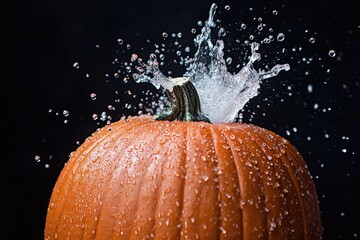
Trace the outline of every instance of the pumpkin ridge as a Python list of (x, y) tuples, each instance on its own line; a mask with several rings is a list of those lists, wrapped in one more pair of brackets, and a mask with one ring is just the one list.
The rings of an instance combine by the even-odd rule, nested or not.
[[(204, 174), (203, 176), (202, 172), (201, 181), (209, 182), (207, 183), (212, 185), (210, 186), (206, 184), (201, 190), (203, 192), (209, 191), (215, 193), (211, 197), (217, 203), (221, 200), (218, 197), (220, 193), (220, 188), (219, 181), (216, 181), (216, 179), (220, 180), (218, 172), (213, 169), (219, 168), (218, 161), (219, 161), (218, 156), (216, 152), (216, 148), (214, 136), (214, 131), (215, 125), (210, 123), (202, 122), (203, 126), (196, 130), (198, 137), (197, 140), (202, 138), (206, 139), (206, 145), (205, 149), (204, 154), (206, 154), (205, 160), (196, 159), (199, 162), (204, 161), (204, 168), (207, 172), (206, 179), (212, 179), (209, 181), (204, 179)], [(221, 208), (217, 207), (212, 216), (210, 213), (208, 216), (218, 219), (218, 214), (221, 214)], [(197, 229), (200, 234), (200, 240), (203, 236), (207, 236), (209, 231), (207, 233), (203, 234), (202, 226), (198, 225)], [(219, 233), (219, 235), (221, 234), (220, 230), (218, 226), (218, 221), (215, 224), (215, 231)], [(205, 219), (206, 213), (204, 217), (204, 215), (200, 213), (201, 211), (199, 211), (200, 215)], [(210, 226), (211, 231), (214, 231), (213, 226)], [(208, 189), (215, 189), (215, 191), (211, 191)], [(200, 202), (202, 202), (203, 199), (200, 199)], [(204, 211), (208, 211), (205, 209), (201, 210)], [(213, 238), (215, 239), (221, 239), (220, 238)], [(199, 144), (204, 144), (203, 142)], [(207, 207), (210, 205), (206, 205)]]
[[(302, 200), (301, 193), (302, 191), (297, 180), (300, 179), (295, 175), (296, 170), (293, 168), (297, 168), (299, 167), (303, 168), (303, 163), (298, 164), (296, 164), (296, 159), (299, 157), (291, 157), (287, 158), (282, 155), (279, 159), (281, 160), (286, 167), (286, 169), (295, 188), (298, 202), (300, 206), (301, 212), (301, 218), (303, 223), (301, 225), (303, 229), (303, 235), (305, 239), (308, 239), (307, 231), (308, 225), (308, 221), (306, 216), (304, 204)], [(278, 142), (283, 142), (282, 137), (276, 134), (273, 135), (277, 138)], [(289, 151), (285, 150), (285, 153), (288, 157)], [(292, 161), (293, 165), (292, 167), (291, 163)], [(294, 151), (296, 151), (295, 148)], [(304, 178), (301, 179), (304, 180)], [(291, 164), (286, 164), (289, 163)]]
[[(289, 160), (294, 159), (299, 162), (302, 167), (302, 171), (299, 172), (306, 175), (307, 176), (300, 178), (305, 181), (304, 182), (308, 191), (310, 190), (315, 195), (310, 195), (311, 201), (305, 201), (310, 203), (310, 205), (304, 205), (303, 201), (302, 204), (304, 208), (305, 222), (306, 222), (304, 230), (305, 233), (311, 233), (314, 234), (314, 237), (319, 237), (316, 233), (320, 230), (318, 229), (313, 229), (311, 226), (314, 224), (310, 224), (310, 219), (308, 219), (308, 213), (309, 208), (316, 208), (314, 209), (309, 209), (312, 210), (316, 210), (316, 212), (320, 212), (319, 211), (318, 205), (314, 204), (314, 202), (318, 201), (317, 196), (317, 195), (314, 183), (312, 182), (312, 178), (308, 168), (304, 160), (301, 155), (298, 155), (298, 152), (295, 147), (288, 142), (284, 145), (291, 151), (286, 151), (286, 155), (288, 156)], [(299, 196), (302, 200), (303, 199), (307, 198), (304, 196), (303, 198), (301, 195)], [(311, 238), (311, 234), (310, 237), (308, 238)]]
[[(259, 144), (258, 140), (260, 139), (264, 141), (263, 134), (260, 134), (259, 131), (265, 131), (265, 134), (267, 134), (269, 133), (265, 130), (261, 128), (257, 127), (254, 127), (258, 129), (256, 135), (253, 131), (251, 132), (254, 137), (252, 140), (258, 147), (261, 151), (261, 152), (267, 161), (267, 155), (264, 149)], [(269, 165), (271, 169), (270, 173), (271, 172), (273, 171), (276, 172), (276, 170), (273, 165)], [(272, 235), (270, 234), (271, 232), (267, 222), (266, 226), (267, 226), (268, 235)], [(264, 190), (265, 192), (266, 185), (268, 184), (264, 184)], [(280, 163), (279, 165), (278, 163), (276, 167), (279, 168)], [(281, 184), (279, 184), (280, 186), (278, 187), (281, 187)], [(271, 194), (267, 194), (265, 195), (269, 195)], [(266, 203), (269, 201), (265, 201)], [(282, 163), (281, 165), (283, 165)], [(264, 172), (263, 170), (262, 172)], [(271, 191), (270, 189), (269, 191)], [(270, 209), (269, 207), (268, 209)], [(259, 165), (260, 167), (260, 164)]]
[[(123, 135), (133, 134), (133, 136), (124, 144), (123, 149), (127, 149), (132, 145), (134, 139), (136, 139), (140, 136), (137, 134), (142, 133), (142, 128), (138, 126), (149, 124), (152, 122), (144, 121), (138, 121), (140, 122), (135, 122), (135, 124), (128, 127), (130, 129), (126, 129), (125, 133), (123, 130), (124, 129), (120, 129), (121, 133), (115, 137), (117, 141), (123, 141), (119, 138)], [(111, 192), (110, 188), (111, 184), (110, 184), (114, 179), (114, 178), (117, 168), (113, 171), (111, 171), (111, 175), (108, 178), (107, 184), (104, 186), (108, 186), (104, 192), (103, 197), (105, 203), (106, 203), (105, 198), (106, 200)], [(102, 222), (102, 215), (103, 211), (102, 210), (106, 205), (102, 204), (98, 212), (98, 220), (96, 224), (95, 229), (102, 229), (98, 227)], [(99, 232), (100, 231), (96, 231), (95, 234), (94, 239), (96, 239)], [(124, 150), (121, 155), (122, 156), (117, 156), (120, 158), (125, 154), (125, 150)], [(114, 232), (112, 232), (110, 239), (114, 238), (113, 237)], [(119, 129), (120, 127), (115, 125), (116, 129)]]
[[(156, 185), (157, 187), (154, 194), (156, 200), (156, 204), (155, 208), (153, 212), (153, 217), (154, 221), (151, 222), (153, 222), (153, 226), (151, 227), (154, 232), (154, 237), (155, 239), (160, 236), (161, 237), (165, 237), (162, 233), (157, 227), (159, 223), (158, 220), (157, 215), (156, 215), (159, 211), (160, 207), (161, 195), (160, 196), (164, 181), (162, 178), (162, 176), (164, 172), (163, 170), (166, 164), (165, 165), (166, 160), (170, 162), (170, 158), (162, 161), (161, 166), (160, 177), (158, 177), (157, 183)], [(161, 135), (163, 132), (170, 131), (175, 132), (175, 129), (181, 129), (181, 125), (175, 124), (173, 122), (169, 122), (170, 126), (166, 126), (166, 124), (161, 123), (157, 132), (160, 133), (155, 136)], [(173, 141), (168, 141), (168, 142), (161, 147), (164, 148), (164, 146), (171, 147), (173, 143), (171, 142)], [(139, 211), (135, 211), (135, 216), (137, 216)], [(155, 149), (157, 146), (155, 145), (151, 146)], [(168, 136), (164, 137), (163, 135), (164, 139), (168, 138)], [(150, 163), (148, 167), (150, 167), (152, 163)], [(142, 178), (144, 179), (147, 175), (146, 175)], [(152, 153), (151, 152), (150, 156), (154, 154)], [(174, 136), (170, 136), (170, 138), (172, 137)], [(161, 139), (157, 139), (158, 141)], [(140, 188), (143, 189), (143, 187)], [(141, 194), (138, 195), (141, 196)], [(139, 205), (139, 200), (138, 203)]]
[[(306, 239), (308, 239), (307, 235), (308, 225), (307, 227), (308, 222), (307, 217), (305, 212), (305, 208), (302, 200), (301, 193), (302, 192), (301, 188), (297, 182), (296, 179), (298, 179), (295, 174), (296, 169), (295, 171), (290, 172), (293, 173), (289, 175), (291, 175), (292, 182), (293, 181), (296, 188), (298, 200), (301, 210), (303, 225), (302, 223), (304, 235), (305, 240)], [(287, 161), (294, 160), (294, 158), (285, 159), (285, 158), (280, 157), (283, 161)], [(288, 155), (288, 151), (286, 151), (285, 154)], [(289, 166), (288, 170), (288, 172), (290, 167), (291, 169), (291, 166)], [(292, 168), (291, 170), (293, 170)]]
[[(240, 181), (240, 176), (241, 178), (244, 174), (242, 172), (242, 164), (243, 166), (241, 159), (243, 158), (241, 155), (237, 154), (235, 155), (233, 155), (236, 169), (237, 172), (239, 173), (237, 177), (239, 183), (240, 195), (240, 199), (243, 199), (244, 184), (246, 184), (246, 180), (242, 179)], [(248, 234), (249, 233), (244, 231), (246, 230), (245, 226), (244, 209), (242, 208), (240, 208), (241, 215), (242, 221), (241, 220), (242, 226), (242, 240), (251, 238), (251, 234), (250, 236), (247, 236)], [(224, 131), (222, 132), (229, 132), (223, 130), (229, 127), (233, 128), (234, 126), (234, 124), (230, 123), (232, 124), (221, 124), (217, 125)], [(235, 126), (236, 131), (237, 130), (239, 130), (245, 126), (243, 124)], [(238, 144), (244, 147), (245, 145), (237, 140), (234, 144)], [(235, 162), (235, 158), (237, 158), (240, 160), (236, 161)], [(246, 161), (246, 158), (243, 159)], [(242, 131), (241, 134), (242, 135), (243, 135)], [(238, 135), (238, 133), (235, 134)]]
[[(67, 168), (73, 168), (77, 167), (75, 171), (61, 171), (59, 178), (63, 180), (59, 182), (59, 186), (57, 186), (53, 187), (57, 189), (60, 188), (61, 192), (65, 192), (64, 196), (65, 195), (64, 201), (65, 203), (68, 196), (68, 192), (70, 192), (74, 188), (74, 184), (71, 184), (69, 188), (67, 182), (72, 182), (76, 174), (72, 174), (71, 173), (75, 172), (86, 162), (81, 160), (85, 159), (89, 155), (91, 151), (104, 141), (108, 136), (108, 134), (105, 134), (105, 135), (98, 139), (94, 145), (87, 146), (89, 144), (93, 143), (89, 140), (89, 138), (86, 139), (87, 145), (84, 145), (83, 144), (83, 149), (79, 148), (75, 150), (74, 154), (66, 164)], [(56, 224), (56, 232), (59, 232), (58, 231), (63, 214), (63, 209), (65, 205), (61, 203), (61, 208), (59, 211), (60, 213), (57, 219)], [(88, 152), (84, 155), (86, 156), (82, 159), (77, 159), (76, 156), (79, 156), (86, 152), (86, 149)], [(70, 174), (72, 175), (71, 179), (68, 178)], [(50, 202), (52, 202), (53, 198), (51, 196)], [(107, 132), (104, 130), (99, 130), (102, 132)], [(100, 133), (99, 131), (95, 134), (99, 135)], [(90, 151), (86, 147), (91, 147)], [(62, 189), (68, 188), (67, 191), (66, 191)], [(54, 197), (58, 197), (57, 193)], [(47, 232), (45, 228), (45, 233)], [(81, 151), (77, 152), (79, 151), (78, 150), (83, 150)]]
[[(243, 173), (240, 171), (238, 171), (242, 168), (239, 165), (243, 164), (240, 161), (241, 156), (235, 153), (234, 146), (234, 142), (241, 145), (244, 143), (239, 142), (237, 139), (231, 140), (231, 137), (230, 140), (228, 134), (231, 134), (228, 132), (223, 132), (224, 135), (228, 143), (231, 150), (232, 155), (234, 159), (234, 163), (236, 167), (236, 171), (238, 175), (238, 182), (240, 191), (239, 194), (240, 199), (243, 199), (242, 195), (243, 191), (242, 182), (239, 178)], [(243, 233), (245, 228), (244, 225), (244, 221), (241, 221), (242, 225), (242, 231), (241, 235), (244, 240), (245, 235)], [(243, 126), (236, 128), (238, 130), (242, 132), (242, 134), (246, 134), (245, 132), (241, 130)], [(243, 217), (243, 209), (240, 208), (241, 216), (242, 219)]]
[[(233, 155), (233, 163), (235, 167), (237, 175), (237, 183), (239, 190), (239, 199), (242, 199), (242, 192), (241, 194), (242, 189), (239, 177), (240, 175), (238, 164), (235, 158), (238, 156), (235, 154), (234, 147), (231, 140), (230, 141), (228, 135), (227, 137), (228, 132), (222, 131), (221, 133), (224, 137), (226, 140), (228, 146), (229, 146), (231, 154), (232, 157)], [(244, 232), (243, 214), (242, 210), (239, 205), (239, 215), (241, 219), (240, 221), (242, 225), (241, 229), (240, 230), (239, 235), (243, 237), (241, 238), (244, 238), (243, 230)]]
[[(133, 123), (135, 124), (131, 126), (132, 130), (134, 129), (137, 130), (132, 138), (127, 140), (129, 144), (125, 147), (124, 146), (124, 150), (120, 156), (119, 159), (123, 158), (123, 157), (126, 152), (125, 148), (126, 150), (127, 149), (131, 146), (135, 139), (141, 138), (142, 134), (142, 131), (138, 129), (140, 128), (141, 129), (145, 127), (144, 125), (149, 125), (153, 122), (147, 120), (149, 120), (147, 117), (139, 119), (133, 118), (129, 118), (124, 121), (127, 121), (129, 123), (135, 122)], [(113, 181), (116, 173), (118, 168), (114, 170), (116, 171), (112, 171), (112, 177), (109, 178), (109, 182)], [(113, 231), (111, 235), (111, 239), (116, 239), (116, 237), (114, 237), (115, 231)], [(108, 195), (110, 191), (108, 190), (105, 195), (106, 196)], [(98, 222), (99, 224), (100, 222), (100, 217)], [(109, 184), (108, 184), (109, 186), (111, 185)]]
[[(284, 174), (286, 173), (288, 177), (286, 178), (291, 181), (289, 181), (291, 187), (288, 191), (292, 191), (286, 194), (294, 196), (294, 201), (296, 201), (296, 203), (300, 205), (301, 204), (299, 200), (300, 200), (299, 195), (297, 184), (297, 182), (292, 174), (291, 170), (294, 163), (287, 161), (290, 159), (285, 158), (283, 159), (280, 155), (278, 158), (282, 165), (284, 169)], [(288, 141), (277, 134), (271, 131), (267, 130), (271, 135), (278, 143), (281, 142), (281, 143), (284, 141), (288, 142)], [(305, 224), (303, 220), (303, 215), (301, 207), (300, 208), (301, 216), (300, 221), (302, 222), (297, 225), (291, 225), (294, 227), (303, 229), (303, 225)], [(296, 212), (297, 209), (293, 209), (290, 207), (288, 207), (290, 215), (289, 214), (289, 219), (291, 219), (291, 216), (295, 216), (293, 217), (299, 216)], [(261, 138), (266, 142), (271, 143), (272, 145), (275, 144), (265, 137)], [(280, 150), (277, 148), (275, 148), (275, 152), (276, 151)], [(297, 160), (297, 157), (294, 159), (293, 160)], [(303, 163), (299, 164), (303, 166)], [(303, 234), (307, 233), (303, 231)], [(294, 221), (295, 223), (298, 221)], [(297, 232), (299, 231), (294, 231)]]
[[(145, 171), (144, 169), (145, 175), (141, 177), (139, 182), (140, 186), (138, 188), (137, 195), (141, 197), (144, 190), (144, 181), (145, 177), (147, 177), (148, 170), (151, 166), (151, 162), (149, 162), (148, 166), (147, 166)], [(161, 139), (157, 138), (157, 137), (162, 134), (161, 130), (156, 129), (156, 134), (151, 134), (151, 140), (150, 137), (147, 137), (146, 146), (148, 142), (155, 142), (159, 141)], [(136, 204), (134, 211), (133, 218), (130, 222), (134, 223), (138, 216), (139, 208), (139, 199), (137, 199)], [(134, 229), (134, 224), (131, 224), (130, 231), (129, 229), (130, 235), (129, 239), (135, 239), (139, 237), (134, 236), (135, 232), (133, 231)], [(140, 139), (144, 134), (145, 136), (149, 133), (143, 131), (143, 128), (140, 135)], [(161, 185), (156, 185), (159, 186), (156, 190), (156, 194), (157, 196), (159, 191), (160, 193)], [(150, 155), (149, 153), (149, 157), (153, 154), (152, 151)], [(156, 148), (154, 145), (151, 147)], [(156, 197), (157, 200), (160, 197)], [(153, 141), (153, 140), (157, 140), (157, 141)], [(157, 212), (155, 209), (155, 213)], [(159, 200), (157, 203), (158, 204)], [(154, 220), (156, 219), (155, 217)]]
[[(265, 223), (266, 229), (262, 232), (265, 234), (264, 239), (268, 239), (269, 238), (268, 227), (268, 222), (269, 220), (268, 211), (265, 210), (268, 209), (268, 202), (266, 198), (267, 194), (265, 192), (266, 185), (266, 181), (263, 176), (263, 172), (264, 172), (260, 166), (260, 165), (256, 159), (256, 163), (253, 162), (251, 163), (257, 166), (257, 170), (258, 176), (261, 180), (262, 184), (261, 189), (261, 195), (260, 195), (262, 200), (259, 202), (263, 204), (264, 209), (263, 210), (265, 214)], [(239, 128), (239, 130), (249, 137), (247, 141), (245, 137), (246, 142), (245, 146), (251, 149), (249, 146), (253, 143), (254, 143), (254, 140), (252, 135), (253, 131), (256, 127), (254, 125), (250, 124), (246, 126), (249, 128), (246, 132), (243, 128)], [(250, 152), (254, 152), (252, 151), (247, 151)], [(257, 146), (256, 142), (255, 143)]]
[[(134, 204), (134, 207), (131, 208), (132, 214), (129, 216), (127, 218), (129, 226), (127, 235), (129, 236), (129, 239), (136, 239), (140, 237), (134, 236), (134, 233), (136, 236), (135, 223), (136, 221), (138, 216), (139, 206), (139, 198), (137, 198)], [(139, 132), (141, 133), (130, 141), (133, 143), (138, 141), (135, 141), (140, 138), (141, 139), (145, 136), (146, 138), (146, 142), (144, 142), (144, 145), (147, 146), (149, 141), (153, 140), (153, 138), (156, 138), (159, 134), (152, 134), (154, 133), (149, 134), (143, 129)], [(145, 176), (147, 175), (145, 175), (138, 178), (136, 178), (136, 185), (140, 184), (139, 185), (135, 191), (138, 197), (142, 196), (142, 192), (144, 188), (144, 184), (143, 184)], [(150, 162), (146, 168), (148, 169), (151, 165), (151, 163)], [(142, 161), (142, 157), (137, 161)], [(124, 159), (124, 155), (122, 155), (122, 159)], [(150, 137), (146, 137), (147, 134)], [(128, 163), (127, 167), (130, 167)], [(135, 167), (139, 165), (137, 163)], [(157, 131), (153, 131), (155, 132), (157, 133)], [(112, 237), (114, 234), (113, 232)], [(158, 192), (158, 190), (155, 191)], [(113, 238), (116, 239), (116, 237)]]
[[(273, 142), (272, 142), (265, 136), (261, 134), (258, 134), (257, 137), (264, 142), (266, 142), (269, 147), (271, 144), (271, 148), (266, 149), (273, 154), (271, 155), (275, 155), (277, 153), (276, 152), (273, 146)], [(285, 175), (291, 178), (291, 176), (288, 171), (286, 165), (282, 160), (280, 157), (279, 162), (281, 163), (277, 165), (277, 168), (281, 168), (281, 170), (283, 170), (282, 174), (287, 174)], [(294, 183), (292, 182), (294, 181), (290, 181), (291, 185), (290, 186), (290, 190), (292, 195), (294, 194), (297, 196), (296, 188)], [(291, 215), (282, 215), (282, 217), (287, 219), (287, 221), (283, 221), (286, 223), (284, 224), (291, 222), (291, 219), (292, 213), (289, 214)], [(292, 212), (292, 210), (289, 205), (288, 200), (284, 201), (287, 211), (290, 212)], [(282, 178), (278, 178), (281, 180), (280, 188), (282, 184), (286, 185), (286, 183)], [(291, 231), (287, 231), (287, 235), (291, 238), (292, 233)], [(266, 134), (271, 134), (269, 135), (273, 136), (273, 133), (269, 131), (265, 130)], [(261, 148), (261, 149), (264, 153), (266, 156), (266, 152)], [(289, 228), (292, 225), (288, 225)], [(295, 193), (294, 191), (295, 189)]]
[[(211, 130), (214, 148), (215, 154), (213, 155), (218, 157), (217, 158), (216, 167), (219, 168), (219, 156), (217, 147), (217, 143), (216, 139), (217, 139), (221, 138), (217, 135), (221, 135), (221, 132), (219, 128), (214, 126), (210, 128)], [(215, 239), (221, 239), (221, 232), (220, 228), (222, 225), (222, 223), (223, 219), (221, 215), (222, 211), (222, 203), (220, 208), (220, 206), (218, 206), (219, 210), (220, 218), (219, 226), (217, 227), (218, 237)], [(218, 180), (217, 187), (218, 196), (220, 196), (220, 203), (222, 197), (220, 189), (220, 177), (218, 171), (216, 171), (216, 176)]]
[(183, 235), (181, 234), (185, 225), (184, 222), (184, 216), (185, 210), (184, 212), (185, 200), (185, 192), (186, 182), (187, 182), (186, 178), (188, 171), (187, 172), (188, 168), (187, 163), (188, 151), (187, 153), (189, 138), (189, 126), (190, 125), (186, 124), (185, 131), (185, 137), (183, 142), (185, 147), (185, 154), (182, 162), (185, 162), (185, 164), (181, 164), (185, 166), (184, 169), (184, 179), (183, 183), (182, 194), (181, 195), (183, 200), (181, 206), (181, 216), (180, 218), (181, 222), (180, 235), (180, 239), (184, 238), (183, 237)]
[[(241, 155), (237, 154), (234, 155), (234, 161), (236, 168), (237, 173), (238, 171), (238, 176), (237, 178), (239, 183), (240, 195), (240, 199), (244, 199), (246, 197), (243, 197), (244, 186), (240, 186), (244, 184), (245, 179), (240, 180), (240, 177), (244, 175), (243, 174), (241, 170), (244, 167), (242, 166), (245, 160), (245, 162), (248, 160)], [(228, 124), (222, 125), (223, 128), (229, 127), (234, 128), (238, 131), (241, 132), (241, 135), (247, 135), (240, 129), (242, 129), (246, 126), (248, 126), (248, 124), (242, 124), (236, 125), (232, 123)], [(244, 209), (240, 208), (241, 212), (242, 224), (242, 239), (244, 240), (246, 235), (245, 229), (244, 213)], [(238, 140), (238, 138), (233, 139), (234, 143), (234, 144), (238, 144), (242, 146), (243, 147), (245, 146), (246, 148), (248, 147)], [(233, 152), (234, 150), (233, 146), (232, 145), (231, 148)], [(246, 238), (246, 239), (251, 238), (251, 235)], [(242, 158), (244, 161), (240, 161)], [(235, 160), (237, 157), (238, 161)]]

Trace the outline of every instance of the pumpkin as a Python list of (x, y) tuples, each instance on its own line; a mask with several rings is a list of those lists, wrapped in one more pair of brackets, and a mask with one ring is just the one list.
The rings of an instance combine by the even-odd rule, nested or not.
[(117, 121), (99, 129), (72, 153), (68, 161), (62, 170), (54, 187), (49, 203), (44, 234), (44, 239), (321, 239), (322, 231), (317, 193), (313, 180), (302, 156), (290, 142), (273, 132), (251, 124), (237, 123), (209, 123), (201, 111), (196, 91), (190, 81), (182, 80), (175, 85), (171, 95), (174, 99), (171, 111), (155, 118), (148, 116), (139, 116)]

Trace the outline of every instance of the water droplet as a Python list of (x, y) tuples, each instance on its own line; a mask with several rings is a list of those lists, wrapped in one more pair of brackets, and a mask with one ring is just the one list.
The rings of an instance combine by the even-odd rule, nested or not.
[(277, 36), (277, 41), (281, 42), (285, 39), (285, 35), (283, 33), (279, 33)]
[(335, 50), (329, 50), (328, 55), (331, 57), (335, 57), (336, 55), (336, 54)]
[(35, 155), (34, 159), (36, 162), (40, 162), (41, 161), (41, 157), (39, 155)]
[(222, 234), (226, 235), (227, 233), (227, 232), (223, 227), (219, 227), (220, 231), (221, 229)]
[(97, 97), (96, 93), (91, 93), (90, 96), (91, 100), (96, 100)]
[(311, 84), (310, 83), (307, 87), (308, 92), (311, 93), (313, 92), (313, 85)]
[(163, 31), (162, 35), (165, 39), (166, 38), (168, 37), (168, 33), (164, 32)]
[(131, 62), (135, 62), (138, 58), (138, 55), (136, 54), (132, 54), (131, 57)]
[(226, 57), (226, 62), (229, 66), (232, 62), (232, 59), (233, 58), (229, 57), (227, 59)]
[(208, 181), (209, 177), (207, 175), (203, 175), (202, 177), (205, 182)]
[(269, 230), (272, 231), (274, 231), (277, 225), (276, 224), (274, 221), (275, 220), (271, 221)]
[(69, 111), (67, 110), (63, 110), (63, 115), (64, 117), (68, 117), (69, 115)]
[(78, 62), (74, 62), (76, 63), (73, 63), (73, 68), (75, 69), (79, 69), (80, 66)]
[(315, 41), (315, 39), (316, 38), (313, 37), (309, 38), (309, 42), (312, 43), (316, 42)]
[(105, 120), (106, 122), (107, 116), (106, 112), (102, 112), (100, 118), (100, 120), (104, 122)]
[(228, 5), (227, 5), (223, 8), (226, 10), (230, 10), (230, 6)]
[(117, 38), (117, 42), (120, 46), (121, 45), (124, 43), (123, 39), (119, 38), (118, 40)]
[(272, 13), (274, 15), (278, 15), (278, 11), (277, 10), (273, 10)]

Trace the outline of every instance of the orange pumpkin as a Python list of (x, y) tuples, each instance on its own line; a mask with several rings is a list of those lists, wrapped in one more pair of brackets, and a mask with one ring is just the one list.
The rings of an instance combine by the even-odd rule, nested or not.
[[(312, 178), (302, 157), (292, 144), (285, 139), (270, 131), (250, 124), (230, 123), (213, 124), (201, 121), (204, 117), (192, 119), (197, 115), (201, 115), (196, 92), (184, 91), (184, 85), (192, 85), (188, 82), (173, 88), (174, 106), (182, 106), (175, 116), (182, 114), (181, 121), (174, 117), (173, 121), (163, 120), (155, 120), (148, 116), (133, 117), (115, 122), (100, 129), (91, 136), (73, 153), (63, 169), (55, 185), (49, 204), (46, 222), (44, 239), (321, 239), (322, 229), (317, 194)], [(192, 102), (195, 108), (184, 107)]]

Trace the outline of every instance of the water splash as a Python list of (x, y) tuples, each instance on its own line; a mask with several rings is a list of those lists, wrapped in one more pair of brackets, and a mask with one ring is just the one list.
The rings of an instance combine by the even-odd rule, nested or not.
[[(283, 70), (288, 71), (290, 68), (289, 64), (277, 64), (270, 71), (256, 70), (253, 65), (255, 62), (260, 60), (261, 56), (258, 52), (260, 44), (255, 42), (250, 43), (251, 51), (251, 55), (246, 65), (237, 73), (233, 74), (228, 72), (224, 55), (224, 41), (219, 39), (214, 44), (211, 36), (212, 30), (216, 25), (214, 17), (217, 8), (217, 4), (212, 4), (209, 12), (209, 16), (201, 32), (194, 40), (197, 51), (192, 59), (189, 59), (186, 63), (186, 71), (184, 76), (189, 78), (195, 86), (198, 92), (200, 99), (202, 111), (213, 123), (222, 122), (231, 122), (235, 120), (239, 112), (249, 100), (257, 95), (262, 80), (276, 76)], [(172, 91), (173, 85), (170, 77), (166, 77), (160, 70), (156, 55), (151, 53), (149, 60), (145, 64), (140, 58), (136, 59), (139, 65), (136, 69), (137, 73), (133, 74), (133, 77), (136, 82), (149, 82), (159, 89), (160, 87)], [(219, 31), (224, 31), (221, 27)]]

